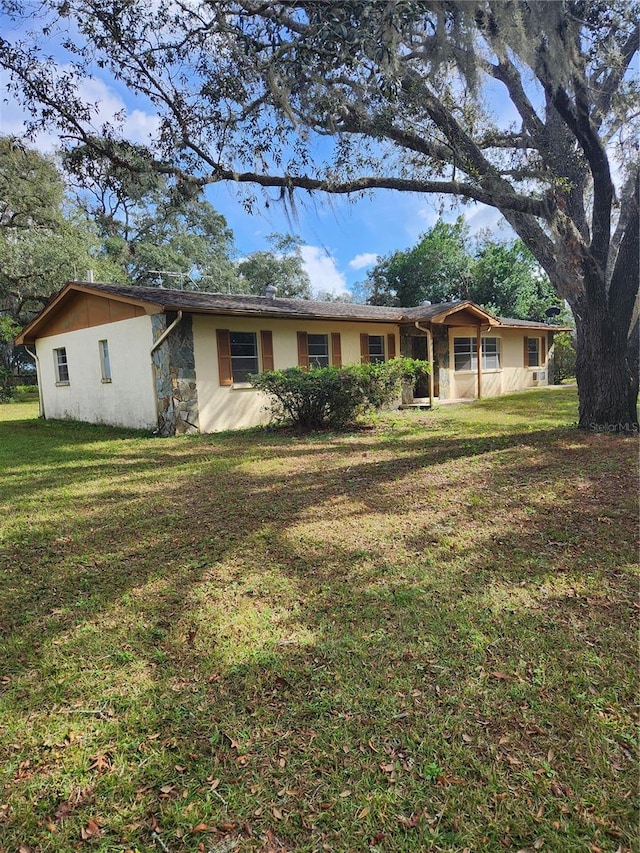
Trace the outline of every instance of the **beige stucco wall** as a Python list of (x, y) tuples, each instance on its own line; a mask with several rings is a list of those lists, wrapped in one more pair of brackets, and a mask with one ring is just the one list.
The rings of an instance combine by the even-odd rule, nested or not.
[[(157, 428), (157, 415), (150, 352), (152, 344), (151, 319), (148, 315), (38, 339), (36, 349), (38, 357), (45, 416), (49, 418), (64, 418), (136, 428)], [(55, 360), (54, 349), (66, 347), (69, 375), (69, 385), (56, 385)], [(98, 343), (101, 339), (108, 341), (112, 379), (110, 383), (102, 382), (100, 355)]]
[[(482, 371), (482, 397), (488, 397), (548, 384), (548, 364), (546, 359), (539, 367), (524, 367), (524, 336), (546, 338), (546, 332), (523, 329), (496, 329), (489, 332), (483, 332), (483, 337), (496, 337), (500, 342), (500, 371)], [(450, 399), (467, 399), (477, 397), (477, 371), (454, 371), (454, 337), (476, 337), (476, 327), (452, 327), (449, 331), (449, 361)], [(545, 372), (545, 380), (533, 380), (533, 373)]]
[(287, 320), (264, 318), (259, 319), (223, 316), (193, 315), (194, 348), (199, 404), (199, 422), (201, 432), (211, 432), (259, 425), (269, 422), (268, 399), (253, 388), (220, 386), (219, 379), (216, 337), (216, 329), (254, 332), (271, 331), (273, 335), (274, 363), (275, 369), (283, 369), (298, 365), (297, 344), (297, 331), (330, 335), (335, 331), (341, 334), (342, 364), (360, 363), (360, 333), (384, 335), (386, 348), (386, 336), (391, 333), (396, 336), (396, 353), (400, 354), (398, 327), (393, 324)]

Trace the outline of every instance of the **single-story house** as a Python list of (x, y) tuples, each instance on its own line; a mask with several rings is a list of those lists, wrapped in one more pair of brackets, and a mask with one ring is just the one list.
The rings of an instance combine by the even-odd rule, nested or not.
[(403, 308), (279, 298), (272, 292), (262, 296), (194, 292), (87, 282), (69, 282), (15, 340), (32, 351), (36, 359), (43, 416), (150, 429), (166, 435), (197, 431), (205, 433), (257, 425), (268, 419), (265, 397), (247, 382), (247, 375), (265, 370), (382, 361), (401, 355), (431, 360), (435, 368), (423, 395), (446, 400), (492, 396), (549, 383), (549, 358), (558, 326), (496, 317), (468, 300)]

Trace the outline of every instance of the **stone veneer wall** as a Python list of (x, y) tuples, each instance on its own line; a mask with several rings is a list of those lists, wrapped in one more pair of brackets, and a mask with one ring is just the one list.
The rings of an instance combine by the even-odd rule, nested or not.
[(434, 367), (434, 372), (437, 372), (439, 385), (438, 396), (439, 399), (450, 399), (450, 378), (449, 335), (447, 326), (434, 326), (433, 331)]
[[(158, 408), (158, 432), (165, 436), (188, 433), (199, 432), (199, 410), (195, 367), (192, 319), (190, 315), (184, 315), (181, 321), (158, 349), (154, 351), (153, 358), (156, 380), (156, 393)], [(152, 316), (153, 339), (157, 340), (176, 316), (159, 314)]]

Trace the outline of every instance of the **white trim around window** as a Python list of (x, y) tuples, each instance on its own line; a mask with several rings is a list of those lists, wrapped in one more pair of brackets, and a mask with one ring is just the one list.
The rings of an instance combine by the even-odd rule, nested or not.
[(54, 359), (54, 365), (56, 385), (70, 385), (68, 362), (66, 348), (67, 347), (61, 347), (53, 349)]
[(101, 380), (105, 385), (112, 382), (111, 368), (108, 342), (106, 339), (98, 341), (100, 359), (101, 373)]
[[(454, 371), (459, 372), (477, 372), (478, 367), (477, 360), (477, 338), (464, 336), (466, 337), (454, 337)], [(482, 337), (482, 370), (486, 372), (500, 370), (500, 339), (496, 337)]]

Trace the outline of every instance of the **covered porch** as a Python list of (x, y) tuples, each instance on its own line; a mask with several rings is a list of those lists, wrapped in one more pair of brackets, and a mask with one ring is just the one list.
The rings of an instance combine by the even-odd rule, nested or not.
[[(483, 397), (483, 374), (482, 357), (476, 357), (482, 350), (482, 333), (501, 325), (500, 320), (469, 301), (420, 306), (410, 311), (416, 318), (412, 324), (404, 324), (401, 328), (401, 354), (406, 357), (423, 360), (430, 363), (432, 368), (428, 379), (418, 383), (413, 389), (405, 389), (401, 408), (431, 408), (435, 403), (460, 402)], [(475, 363), (474, 392), (473, 396), (460, 397), (451, 393), (449, 374), (451, 367), (451, 344), (450, 329), (473, 329), (474, 334), (469, 354), (469, 368), (472, 368), (472, 350), (476, 353)]]

